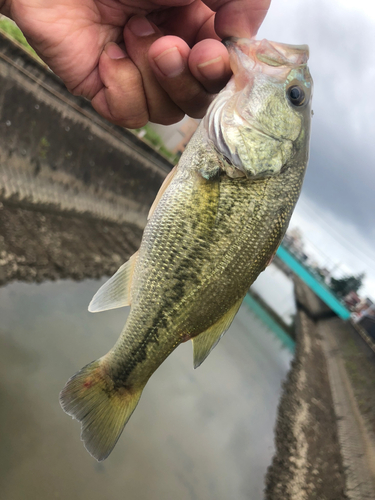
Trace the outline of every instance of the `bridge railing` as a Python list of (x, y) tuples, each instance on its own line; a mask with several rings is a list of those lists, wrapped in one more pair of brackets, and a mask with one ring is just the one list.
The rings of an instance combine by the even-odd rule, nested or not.
[(297, 258), (283, 243), (277, 250), (277, 256), (295, 273), (309, 286), (322, 301), (340, 317), (345, 320), (349, 320), (351, 313), (341, 301), (329, 288), (324, 282), (323, 279), (320, 279)]

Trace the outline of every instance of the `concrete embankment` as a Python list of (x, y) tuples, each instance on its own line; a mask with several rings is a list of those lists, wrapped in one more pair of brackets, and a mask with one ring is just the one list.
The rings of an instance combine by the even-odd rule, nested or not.
[(41, 206), (64, 212), (71, 211), (81, 214), (87, 213), (98, 218), (144, 227), (148, 209), (164, 177), (171, 170), (171, 164), (131, 132), (111, 124), (99, 116), (92, 108), (88, 101), (71, 95), (55, 75), (31, 56), (0, 33), (0, 198), (3, 203), (26, 207)]
[(97, 277), (114, 272), (138, 247), (149, 208), (165, 176), (173, 168), (171, 164), (131, 132), (108, 123), (95, 112), (87, 100), (70, 95), (60, 80), (43, 65), (0, 32), (0, 285), (13, 280), (40, 281), (45, 279)]
[(266, 500), (309, 500), (314, 498), (332, 500), (348, 499), (355, 500), (375, 498), (374, 442), (371, 430), (361, 415), (342, 359), (340, 342), (343, 335), (347, 335), (351, 326), (336, 317), (327, 318), (327, 312), (324, 305), (302, 281), (296, 279), (296, 296), (298, 307), (298, 314), (296, 330), (297, 344), (296, 353), (281, 399), (276, 427), (276, 453), (266, 478)]

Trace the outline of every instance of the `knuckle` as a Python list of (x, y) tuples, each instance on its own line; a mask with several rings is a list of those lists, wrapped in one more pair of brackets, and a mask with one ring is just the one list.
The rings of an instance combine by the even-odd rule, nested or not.
[(125, 121), (120, 125), (126, 128), (133, 129), (137, 129), (142, 127), (146, 125), (147, 124), (149, 120), (145, 118), (140, 118), (138, 119), (127, 120)]
[(147, 124), (148, 120), (148, 114), (144, 113), (140, 115), (132, 115), (123, 111), (115, 114), (111, 111), (111, 122), (119, 126), (127, 128), (132, 129), (140, 128)]
[(181, 109), (181, 111), (171, 114), (167, 115), (163, 115), (158, 118), (158, 123), (162, 124), (163, 125), (171, 125), (176, 123), (183, 119), (185, 115), (185, 114)]

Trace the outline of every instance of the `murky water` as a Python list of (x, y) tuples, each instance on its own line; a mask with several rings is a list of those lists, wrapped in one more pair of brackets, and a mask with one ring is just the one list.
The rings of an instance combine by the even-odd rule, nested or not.
[(256, 281), (251, 288), (283, 319), (286, 324), (291, 324), (296, 313), (296, 307), (294, 293), (294, 287), (292, 279), (285, 275), (274, 263), (268, 266), (264, 272), (260, 274)]
[(165, 500), (169, 499), (198, 500), (257, 500), (262, 498), (263, 478), (273, 454), (273, 431), (282, 382), (288, 370), (292, 355), (252, 311), (244, 304), (229, 331), (199, 369), (194, 371), (192, 365), (192, 346), (188, 343), (179, 347), (150, 379), (136, 410), (111, 456), (100, 465), (88, 455), (79, 439), (79, 424), (63, 413), (58, 402), (58, 394), (68, 378), (85, 364), (107, 352), (114, 344), (125, 322), (127, 309), (92, 315), (87, 312), (87, 305), (100, 284), (96, 281), (76, 282), (62, 281), (37, 285), (16, 283), (0, 289), (0, 497), (9, 500), (47, 500), (58, 499), (81, 500)]

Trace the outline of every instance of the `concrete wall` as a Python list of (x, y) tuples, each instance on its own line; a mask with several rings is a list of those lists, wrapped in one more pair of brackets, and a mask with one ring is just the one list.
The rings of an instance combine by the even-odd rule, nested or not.
[(72, 96), (57, 77), (46, 67), (40, 64), (31, 56), (0, 33), (0, 201), (28, 205), (48, 205), (60, 211), (86, 212), (100, 218), (144, 226), (148, 210), (165, 176), (171, 168), (171, 164), (129, 131), (113, 125), (100, 117), (86, 100)]

